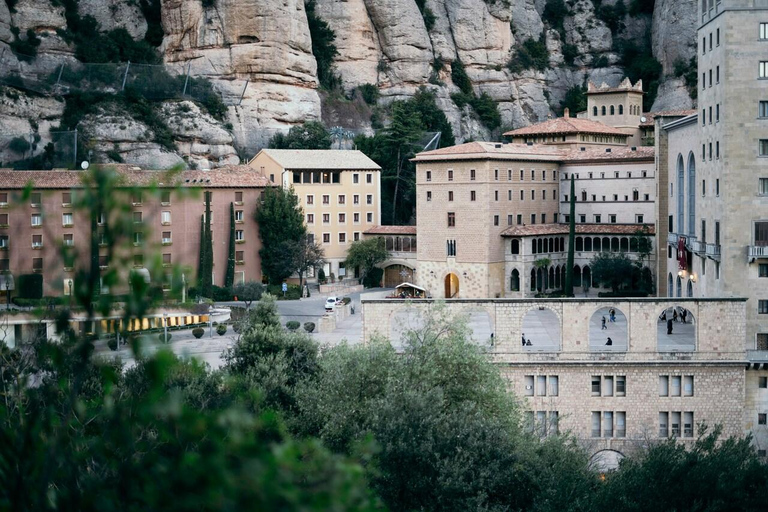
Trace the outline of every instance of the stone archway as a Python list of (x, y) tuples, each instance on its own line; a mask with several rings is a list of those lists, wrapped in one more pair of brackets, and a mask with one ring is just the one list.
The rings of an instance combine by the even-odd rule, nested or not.
[(457, 275), (453, 273), (449, 273), (445, 276), (444, 283), (444, 298), (457, 298), (459, 294), (459, 279)]

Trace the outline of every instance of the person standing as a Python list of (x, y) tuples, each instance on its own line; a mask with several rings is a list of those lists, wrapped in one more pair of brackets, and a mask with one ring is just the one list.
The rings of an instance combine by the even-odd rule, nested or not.
[(687, 323), (687, 317), (688, 311), (685, 309), (683, 309), (682, 312), (682, 323)]
[(601, 330), (605, 330), (607, 329), (606, 324), (606, 318), (603, 314), (601, 321)]
[(673, 311), (673, 320), (674, 322), (678, 322), (678, 313), (676, 307)]
[(667, 335), (671, 335), (673, 330), (673, 321), (672, 319), (668, 319), (667, 322)]

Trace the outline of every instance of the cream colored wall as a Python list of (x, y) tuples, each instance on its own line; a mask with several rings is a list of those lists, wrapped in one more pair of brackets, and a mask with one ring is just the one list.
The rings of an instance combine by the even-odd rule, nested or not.
[[(627, 145), (634, 146), (641, 146), (641, 135), (639, 127), (641, 115), (629, 115), (631, 105), (637, 107), (639, 112), (643, 113), (642, 102), (642, 94), (635, 92), (627, 92), (623, 93), (598, 93), (588, 94), (588, 99), (587, 119), (597, 121), (623, 130), (632, 135), (627, 141)], [(618, 106), (621, 104), (624, 108), (624, 115), (618, 115)], [(613, 104), (615, 114), (610, 116), (610, 108)], [(606, 106), (606, 116), (602, 115), (602, 107)], [(594, 116), (594, 107), (598, 107), (598, 115)]]

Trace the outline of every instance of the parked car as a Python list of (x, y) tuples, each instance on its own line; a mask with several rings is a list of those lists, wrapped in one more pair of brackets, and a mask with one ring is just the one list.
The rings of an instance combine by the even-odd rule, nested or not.
[(332, 312), (335, 308), (338, 299), (334, 296), (332, 296), (327, 298), (325, 304), (325, 308), (326, 312)]

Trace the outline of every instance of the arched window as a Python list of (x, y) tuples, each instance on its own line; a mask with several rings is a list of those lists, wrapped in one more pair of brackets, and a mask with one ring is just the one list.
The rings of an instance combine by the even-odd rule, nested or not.
[(575, 251), (576, 251), (580, 252), (584, 250), (582, 237), (576, 237), (575, 242)]
[(682, 295), (682, 282), (680, 276), (678, 276), (676, 282), (676, 295), (677, 297), (681, 297)]
[(614, 105), (611, 105), (610, 108), (610, 115), (615, 115), (615, 109)]
[(668, 297), (673, 297), (674, 295), (674, 289), (673, 278), (671, 273), (669, 273), (668, 276)]
[(619, 113), (619, 115), (623, 115), (624, 111), (623, 113), (624, 108), (623, 110), (623, 105), (619, 105), (618, 109)]
[(549, 289), (555, 288), (555, 272), (554, 267), (550, 267), (549, 269), (548, 276), (548, 284), (547, 288), (551, 288)]
[(595, 106), (593, 108), (593, 114), (594, 116), (598, 116), (598, 108), (599, 107)]
[(543, 239), (539, 238), (537, 242), (538, 248), (538, 253), (544, 253), (545, 251), (543, 244)]
[(695, 217), (696, 207), (695, 203), (696, 181), (695, 159), (692, 152), (689, 154), (688, 167), (688, 171), (689, 179), (688, 183), (689, 191), (688, 220), (688, 234), (695, 237)]
[(532, 269), (531, 271), (530, 280), (530, 290), (535, 292), (536, 288), (536, 269)]
[(531, 253), (533, 254), (537, 254), (537, 246), (536, 239), (532, 239), (531, 242), (531, 249), (532, 247)]
[(613, 237), (611, 240), (611, 252), (619, 252), (620, 250), (620, 242), (618, 237)]
[(684, 171), (684, 162), (681, 153), (678, 157), (677, 168), (678, 179), (677, 208), (677, 234), (685, 234), (684, 225), (684, 184), (685, 180)]
[(606, 106), (602, 106), (601, 111), (601, 113), (604, 117), (606, 114)]
[(561, 269), (558, 265), (555, 269), (555, 288), (560, 290), (561, 286)]
[(514, 238), (511, 242), (511, 254), (516, 255), (520, 254), (520, 245), (519, 240), (515, 239)]
[(514, 292), (520, 291), (520, 275), (518, 269), (514, 269), (511, 273), (510, 282), (510, 291), (516, 291)]
[(550, 253), (554, 252), (554, 242), (552, 238), (549, 238), (548, 241), (548, 249)]
[(592, 250), (592, 238), (590, 237), (586, 237), (584, 240), (584, 251), (591, 252)]
[(593, 244), (593, 248), (595, 252), (600, 252), (602, 251), (601, 244), (601, 238), (595, 236)]
[(687, 285), (687, 297), (692, 298), (693, 296), (693, 288), (692, 281), (688, 280)]

